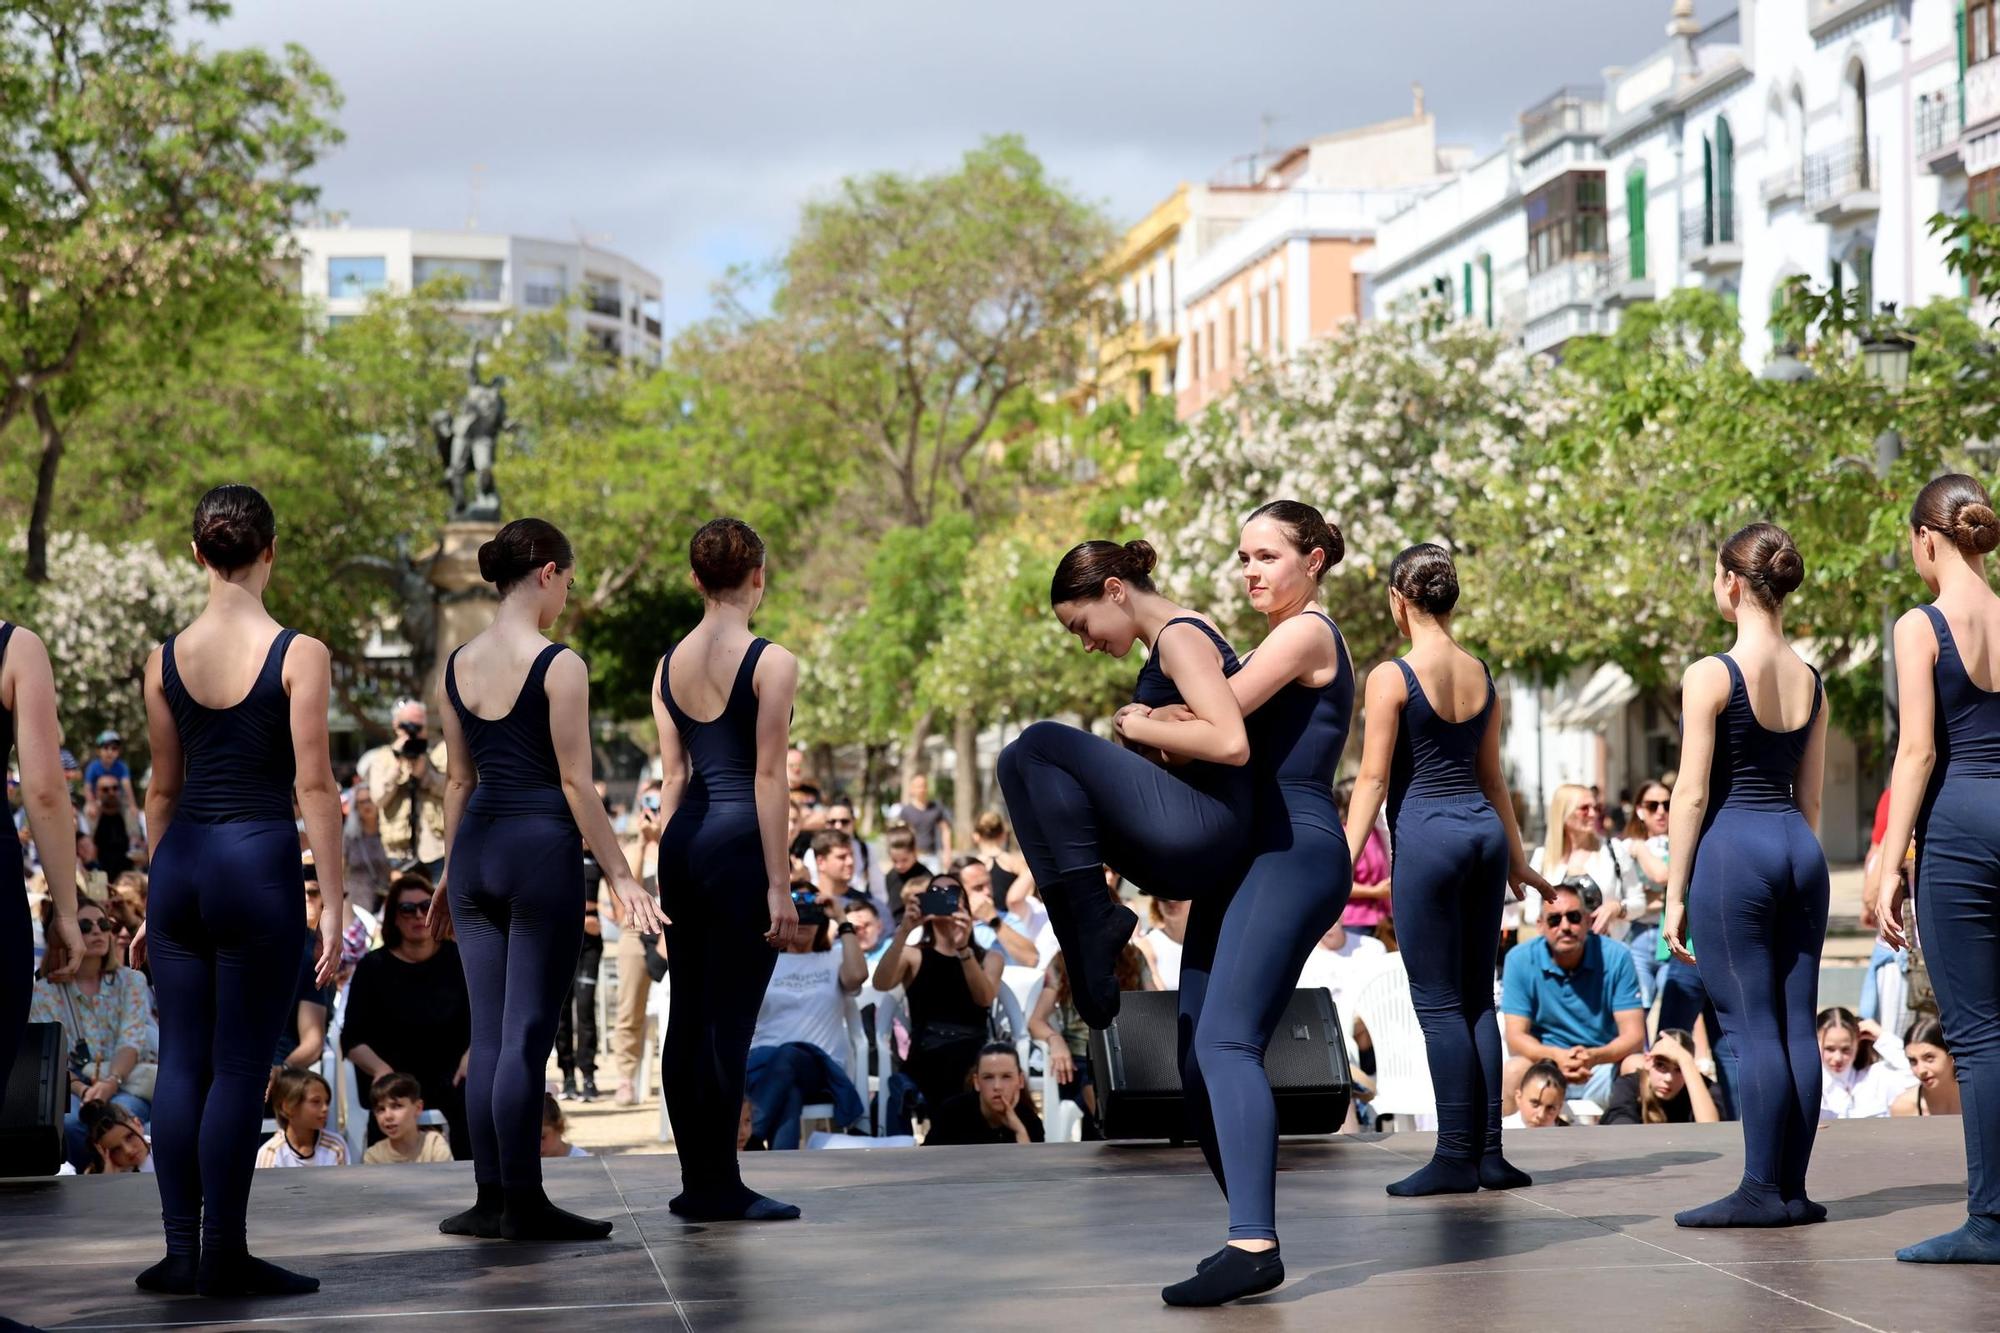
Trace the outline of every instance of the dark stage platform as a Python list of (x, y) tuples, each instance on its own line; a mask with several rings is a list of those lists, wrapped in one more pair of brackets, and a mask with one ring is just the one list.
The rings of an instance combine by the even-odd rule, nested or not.
[(1529, 1191), (1410, 1201), (1387, 1198), (1382, 1187), (1428, 1156), (1430, 1135), (1287, 1143), (1278, 1197), (1289, 1279), (1276, 1293), (1218, 1312), (1167, 1311), (1156, 1294), (1221, 1241), (1224, 1207), (1194, 1150), (1092, 1145), (767, 1154), (748, 1157), (752, 1184), (805, 1207), (804, 1221), (762, 1225), (685, 1225), (665, 1209), (678, 1184), (673, 1156), (619, 1156), (550, 1163), (550, 1193), (571, 1209), (619, 1220), (609, 1244), (520, 1246), (440, 1237), (434, 1220), (470, 1197), (467, 1165), (260, 1172), (251, 1225), (259, 1252), (324, 1279), (316, 1297), (252, 1303), (142, 1297), (129, 1279), (160, 1253), (155, 1186), (147, 1176), (0, 1182), (0, 1314), (53, 1328), (270, 1328), (840, 1330), (1183, 1328), (1582, 1330), (2000, 1329), (2000, 1271), (1900, 1266), (1894, 1248), (1957, 1225), (1964, 1208), (1962, 1147), (1957, 1119), (1844, 1122), (1822, 1128), (1813, 1189), (1833, 1210), (1827, 1225), (1773, 1232), (1686, 1232), (1673, 1227), (1670, 1213), (1733, 1188), (1741, 1158), (1736, 1126), (1586, 1128), (1514, 1133), (1509, 1154), (1542, 1182)]

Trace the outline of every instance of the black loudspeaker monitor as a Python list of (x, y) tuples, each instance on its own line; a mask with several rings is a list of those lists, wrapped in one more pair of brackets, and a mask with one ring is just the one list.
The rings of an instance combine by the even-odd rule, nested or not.
[[(1184, 1113), (1178, 1054), (1176, 991), (1136, 991), (1123, 994), (1120, 1012), (1110, 1028), (1092, 1031), (1091, 1052), (1100, 1123), (1107, 1140), (1164, 1139), (1181, 1142), (1193, 1137)], [(1275, 1099), (1280, 1135), (1334, 1134), (1345, 1120), (1353, 1086), (1344, 1037), (1330, 992), (1319, 988), (1294, 991), (1266, 1053), (1266, 1069)]]
[(63, 1121), (67, 1100), (67, 1080), (62, 1026), (52, 1023), (35, 1023), (26, 1025), (21, 1046), (5, 1087), (0, 1089), (0, 1177), (54, 1175), (63, 1161)]

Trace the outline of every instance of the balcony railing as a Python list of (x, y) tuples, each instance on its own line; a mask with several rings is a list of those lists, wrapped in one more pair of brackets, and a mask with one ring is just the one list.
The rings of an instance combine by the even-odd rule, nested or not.
[(1879, 141), (1863, 144), (1851, 140), (1835, 148), (1811, 154), (1806, 159), (1804, 173), (1805, 200), (1808, 208), (1817, 210), (1839, 206), (1841, 202), (1876, 190), (1880, 156)]
[(1966, 67), (1964, 74), (1964, 100), (1962, 126), (1967, 129), (1976, 129), (2000, 118), (2000, 57), (1990, 57)]
[(566, 299), (566, 288), (560, 284), (534, 283), (530, 282), (523, 285), (523, 300), (526, 305), (534, 307), (550, 307), (559, 305)]
[(1600, 89), (1585, 85), (1565, 86), (1521, 114), (1520, 121), (1523, 150), (1530, 153), (1548, 141), (1564, 134), (1588, 134), (1600, 132), (1605, 126), (1605, 112)]
[(1638, 240), (1639, 247), (1635, 252), (1630, 236), (1614, 242), (1606, 265), (1604, 299), (1610, 304), (1624, 304), (1632, 301), (1653, 299), (1653, 285), (1649, 275), (1645, 239), (1642, 235)]
[(585, 308), (593, 313), (614, 318), (620, 317), (623, 308), (616, 293), (593, 290), (586, 295)]
[(1961, 125), (1961, 103), (1957, 87), (1952, 85), (1919, 96), (1916, 101), (1916, 152), (1921, 159), (1955, 144), (1959, 138)]
[(1740, 215), (1733, 198), (1725, 205), (1697, 204), (1684, 209), (1681, 218), (1681, 253), (1690, 264), (1699, 265), (1740, 260)]
[(1574, 256), (1531, 276), (1529, 280), (1526, 314), (1530, 321), (1537, 320), (1554, 311), (1569, 306), (1588, 306), (1605, 290), (1608, 276), (1608, 256), (1604, 254)]
[(1761, 183), (1760, 194), (1763, 203), (1768, 206), (1801, 199), (1803, 195), (1803, 184), (1804, 176), (1802, 164), (1795, 161), (1766, 174)]

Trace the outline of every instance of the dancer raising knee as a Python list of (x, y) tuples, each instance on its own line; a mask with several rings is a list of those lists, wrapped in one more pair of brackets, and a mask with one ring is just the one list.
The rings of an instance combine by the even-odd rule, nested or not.
[[(1150, 576), (1157, 558), (1149, 543), (1082, 542), (1064, 556), (1051, 581), (1051, 605), (1059, 621), (1091, 651), (1122, 658), (1139, 642), (1151, 650), (1135, 684), (1134, 699), (1115, 719), (1124, 746), (1051, 720), (1033, 723), (1001, 752), (998, 778), (1020, 843), (1058, 937), (1078, 1012), (1092, 1027), (1106, 1027), (1120, 1009), (1115, 964), (1137, 925), (1136, 915), (1104, 893), (1103, 867), (1108, 863), (1157, 898), (1193, 898), (1233, 890), (1244, 869), (1252, 805), (1247, 771), (1250, 741), (1227, 679), (1239, 666), (1231, 646), (1213, 626), (1157, 593)], [(1214, 936), (1198, 945), (1191, 927), (1180, 990), (1184, 1077), (1192, 1031), (1189, 968), (1205, 974)], [(1167, 769), (1132, 747), (1151, 749), (1170, 733), (1190, 762)], [(1150, 721), (1149, 709), (1184, 702), (1193, 717), (1173, 728)]]
[(470, 1003), (471, 1043), (465, 1072), (466, 1112), (474, 1160), (475, 1204), (438, 1224), (444, 1233), (526, 1241), (603, 1239), (613, 1224), (581, 1217), (551, 1205), (542, 1186), (540, 1149), (545, 1069), (581, 945), (584, 895), (583, 844), (587, 842), (635, 929), (658, 929), (659, 908), (632, 876), (593, 784), (587, 669), (580, 657), (543, 637), (561, 613), (575, 575), (573, 551), (561, 531), (542, 519), (524, 518), (507, 523), (479, 552), (480, 571), (501, 599), (492, 625), (452, 652), (444, 671), (446, 745), (450, 762), (445, 801), (446, 883), (431, 899), (431, 931), (441, 939), (456, 935)]
[(1694, 964), (1686, 930), (1701, 953), (1700, 975), (1738, 1057), (1745, 1160), (1742, 1182), (1731, 1195), (1675, 1217), (1682, 1227), (1778, 1226), (1823, 1220), (1826, 1210), (1810, 1201), (1804, 1189), (1821, 1103), (1822, 1077), (1815, 1028), (1819, 958), (1827, 923), (1830, 880), (1815, 829), (1820, 811), (1826, 724), (1819, 673), (1796, 654), (1781, 625), (1782, 600), (1803, 581), (1804, 565), (1788, 533), (1769, 523), (1753, 523), (1731, 536), (1720, 548), (1712, 590), (1721, 616), (1738, 627), (1730, 652), (1696, 661), (1683, 676), (1683, 749), (1670, 812), (1671, 858), (1664, 930), (1673, 956)]
[(1358, 854), (1386, 797), (1393, 850), (1392, 905), (1437, 1099), (1438, 1134), (1432, 1162), (1386, 1189), (1391, 1195), (1412, 1196), (1522, 1187), (1532, 1180), (1504, 1159), (1501, 1142), (1502, 1051), (1493, 1002), (1493, 960), (1506, 895), (1531, 885), (1548, 900), (1554, 893), (1527, 862), (1500, 764), (1501, 705), (1485, 664), (1457, 644), (1450, 629), (1460, 590), (1453, 560), (1441, 546), (1425, 542), (1398, 553), (1389, 570), (1389, 601), (1394, 624), (1411, 645), (1408, 655), (1373, 669), (1367, 683), (1365, 753), (1347, 815), (1347, 844)]
[(785, 761), (798, 668), (792, 653), (752, 633), (749, 624), (765, 590), (765, 544), (740, 519), (716, 518), (697, 531), (690, 544), (691, 575), (704, 600), (703, 620), (662, 659), (654, 683), (654, 711), (662, 752), (659, 872), (666, 912), (671, 998), (663, 1057), (665, 1097), (679, 1156), (684, 1191), (668, 1204), (673, 1213), (695, 1220), (784, 1220), (799, 1217), (799, 1208), (761, 1196), (742, 1183), (736, 1149), (750, 1042), (776, 959), (797, 926), (787, 856), (788, 790)]
[(1958, 1075), (1968, 1167), (1968, 1217), (1959, 1229), (1897, 1251), (1898, 1260), (1927, 1263), (2000, 1263), (2000, 1016), (2000, 775), (2000, 601), (1989, 585), (1985, 556), (2000, 545), (2000, 521), (1984, 488), (1970, 476), (1951, 474), (1932, 480), (1921, 492), (1911, 512), (1911, 561), (1937, 600), (1904, 614), (1894, 631), (1901, 729), (1892, 777), (1888, 822), (1881, 848), (1880, 920), (1892, 945), (1906, 947), (1901, 911), (1906, 885), (1898, 872), (1914, 834), (1917, 847), (1915, 886), (1920, 939)]
[(299, 939), (305, 931), (300, 850), (291, 797), (295, 790), (323, 899), (316, 984), (329, 986), (339, 962), (344, 899), (340, 810), (328, 749), (329, 658), (323, 643), (278, 625), (263, 605), (275, 558), (275, 516), (265, 497), (247, 485), (222, 485), (206, 493), (194, 511), (194, 553), (208, 575), (207, 604), (193, 622), (150, 655), (143, 674), (153, 772), (145, 800), (152, 867), (146, 928), (160, 1025), (160, 1057), (153, 1102), (154, 1158), (166, 1236), (167, 1256), (136, 1279), (145, 1290), (218, 1296), (304, 1294), (320, 1282), (254, 1258), (247, 1252), (246, 1215), (271, 1056), (298, 984)]

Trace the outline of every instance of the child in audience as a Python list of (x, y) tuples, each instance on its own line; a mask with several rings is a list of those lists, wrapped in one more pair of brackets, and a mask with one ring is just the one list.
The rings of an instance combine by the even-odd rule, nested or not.
[(444, 1135), (421, 1129), (419, 1121), (425, 1109), (420, 1082), (410, 1073), (395, 1071), (376, 1079), (371, 1086), (372, 1112), (385, 1137), (364, 1150), (363, 1164), (382, 1164), (424, 1162), (448, 1162), (454, 1159)]
[(568, 1143), (564, 1137), (567, 1126), (561, 1107), (554, 1096), (545, 1092), (543, 1104), (542, 1129), (540, 1156), (544, 1158), (572, 1158), (593, 1156), (583, 1148)]
[(110, 1101), (91, 1100), (84, 1103), (78, 1115), (85, 1128), (92, 1159), (84, 1168), (82, 1174), (134, 1173), (152, 1173), (154, 1169), (144, 1126), (132, 1112)]
[(325, 1126), (331, 1104), (331, 1087), (316, 1070), (285, 1070), (277, 1076), (272, 1089), (271, 1100), (280, 1128), (258, 1151), (256, 1167), (345, 1166), (349, 1160), (345, 1140)]
[(1531, 1065), (1524, 1074), (1517, 1093), (1516, 1110), (1503, 1118), (1503, 1129), (1523, 1129), (1550, 1127), (1565, 1124), (1564, 1115), (1568, 1085), (1562, 1069), (1552, 1061), (1540, 1061)]

